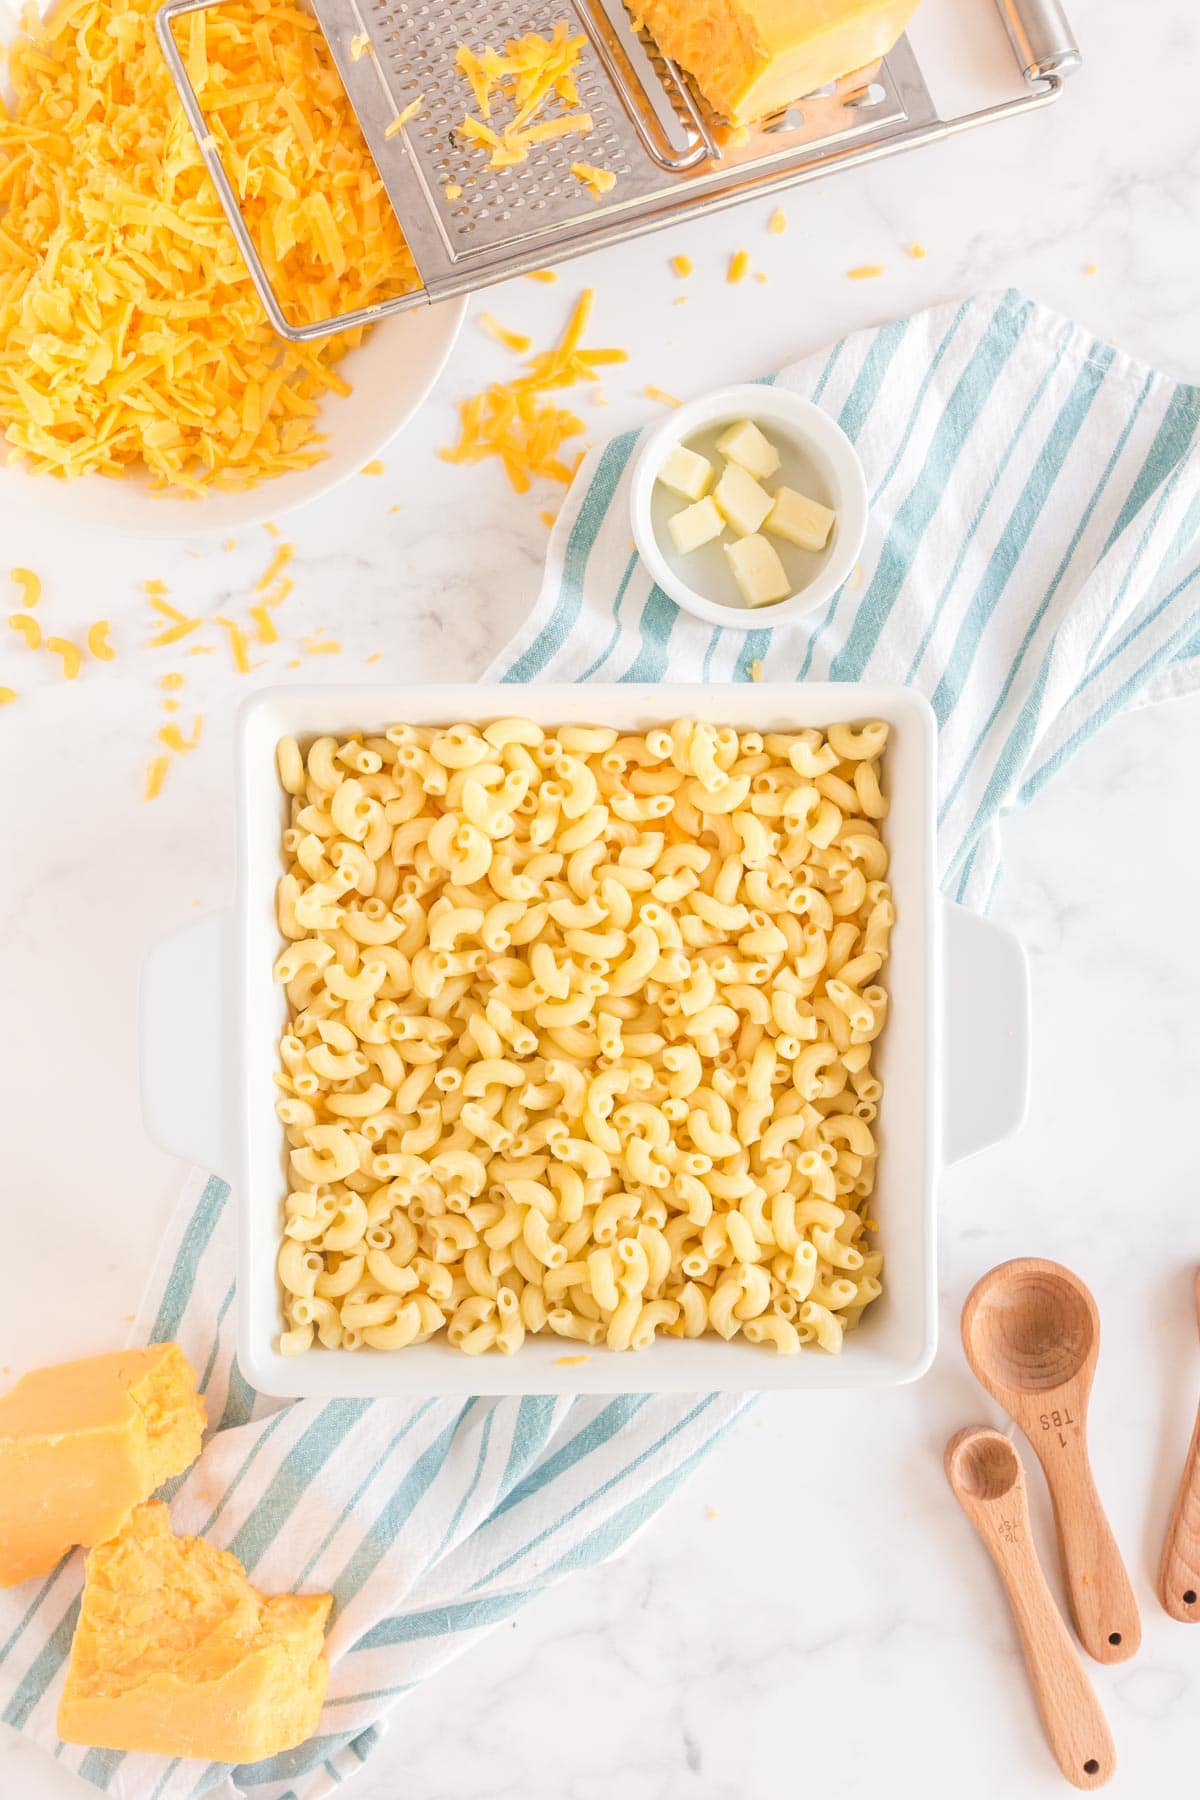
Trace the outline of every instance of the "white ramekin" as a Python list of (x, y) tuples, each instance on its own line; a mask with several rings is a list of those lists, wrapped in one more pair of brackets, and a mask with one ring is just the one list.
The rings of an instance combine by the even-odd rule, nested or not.
[[(863, 467), (851, 442), (833, 418), (811, 402), (783, 388), (762, 384), (730, 386), (680, 406), (649, 436), (638, 453), (632, 473), (630, 499), (632, 529), (638, 552), (657, 585), (680, 607), (711, 624), (744, 631), (769, 627), (807, 612), (828, 600), (852, 573), (860, 555), (867, 527), (868, 501)], [(711, 598), (689, 585), (663, 552), (654, 529), (652, 505), (656, 476), (669, 452), (709, 428), (749, 417), (770, 433), (787, 438), (810, 458), (820, 473), (837, 520), (832, 543), (823, 566), (805, 586), (782, 601), (758, 608), (738, 607)]]

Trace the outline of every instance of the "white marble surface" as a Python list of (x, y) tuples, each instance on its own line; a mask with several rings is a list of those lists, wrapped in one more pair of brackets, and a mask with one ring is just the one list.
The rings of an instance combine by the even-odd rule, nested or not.
[[(1192, 829), (1200, 699), (1115, 722), (1008, 832), (1010, 874), (998, 906), (1032, 956), (1036, 1036), (1033, 1111), (1021, 1136), (948, 1178), (943, 1195), (943, 1347), (932, 1374), (907, 1391), (767, 1400), (621, 1564), (570, 1582), (410, 1702), (354, 1793), (364, 1800), (636, 1800), (751, 1800), (793, 1785), (857, 1796), (1051, 1794), (1057, 1787), (992, 1573), (943, 1484), (940, 1449), (954, 1427), (996, 1415), (964, 1370), (955, 1324), (967, 1287), (991, 1263), (1022, 1251), (1065, 1258), (1094, 1285), (1106, 1326), (1092, 1421), (1097, 1474), (1144, 1607), (1145, 1644), (1131, 1665), (1094, 1672), (1122, 1763), (1113, 1792), (1134, 1797), (1193, 1774), (1200, 1637), (1168, 1621), (1153, 1602), (1152, 1575), (1200, 1379), (1189, 1277), (1200, 1256), (1191, 1120), (1200, 1069), (1193, 933), (1200, 851)], [(4, 1032), (2, 1184), (8, 1268), (30, 1272), (0, 1309), (0, 1364), (13, 1369), (118, 1341), (182, 1171), (142, 1136), (135, 1068), (137, 966), (152, 940), (228, 896), (233, 852), (228, 727), (234, 703), (259, 681), (403, 673), (430, 680), (479, 672), (530, 604), (545, 544), (537, 497), (514, 503), (495, 468), (464, 471), (434, 459), (452, 429), (452, 403), (505, 366), (505, 354), (470, 324), (432, 403), (386, 458), (386, 470), (286, 521), (298, 581), (266, 667), (239, 681), (223, 653), (189, 659), (151, 652), (142, 580), (160, 577), (184, 608), (243, 610), (272, 545), (258, 530), (228, 553), (207, 537), (176, 547), (52, 533), (12, 510), (0, 475), (0, 563), (33, 565), (44, 580), (43, 619), (71, 636), (100, 614), (112, 618), (120, 659), (68, 686), (6, 640), (0, 674), (21, 696), (0, 718), (0, 910)], [(794, 194), (786, 237), (768, 237), (761, 204), (589, 259), (549, 288), (519, 281), (487, 302), (504, 321), (545, 339), (584, 280), (598, 288), (593, 340), (631, 348), (592, 436), (649, 416), (648, 380), (683, 394), (760, 371), (861, 323), (974, 288), (1014, 283), (1176, 372), (1200, 377), (1195, 322), (1200, 304), (1200, 129), (1193, 100), (1200, 34), (1187, 0), (1155, 0), (1140, 48), (1121, 0), (1095, 0), (1078, 19), (1089, 63), (1059, 109)], [(142, 769), (160, 718), (157, 676), (176, 665), (188, 674), (181, 719), (205, 712), (204, 738), (151, 806), (141, 800)], [(3, 1800), (64, 1800), (90, 1792), (9, 1735), (0, 1738)], [(287, 670), (302, 635), (323, 627), (344, 653)], [(724, 262), (742, 244), (772, 280), (726, 288)], [(682, 291), (665, 266), (676, 250), (694, 257), (697, 275)], [(851, 284), (845, 269), (884, 262), (881, 280)], [(1038, 1480), (1031, 1480), (1051, 1569), (1054, 1562)]]

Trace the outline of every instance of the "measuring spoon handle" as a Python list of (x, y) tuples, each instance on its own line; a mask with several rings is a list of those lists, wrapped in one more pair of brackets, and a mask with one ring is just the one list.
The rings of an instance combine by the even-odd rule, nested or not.
[(1115, 1749), (1109, 1728), (1074, 1643), (1053, 1600), (1027, 1530), (1020, 1531), (1017, 1543), (1006, 1543), (988, 1534), (983, 1537), (1003, 1581), (1019, 1635), (1034, 1695), (1049, 1744), (1063, 1775), (1077, 1788), (1098, 1788), (1111, 1779), (1116, 1767)]
[(1182, 1622), (1196, 1622), (1200, 1617), (1200, 1416), (1198, 1412), (1185, 1465), (1165, 1541), (1158, 1576), (1158, 1591), (1161, 1604), (1171, 1617)]
[(1063, 1434), (1051, 1428), (1032, 1440), (1045, 1472), (1053, 1506), (1060, 1553), (1072, 1615), (1082, 1645), (1095, 1660), (1105, 1664), (1121, 1663), (1136, 1654), (1141, 1638), (1141, 1624), (1132, 1585), (1097, 1492), (1082, 1428)]

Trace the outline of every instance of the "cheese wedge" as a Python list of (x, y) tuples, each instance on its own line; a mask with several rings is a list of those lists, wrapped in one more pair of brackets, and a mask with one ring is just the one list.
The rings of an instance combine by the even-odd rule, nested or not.
[(769, 478), (779, 469), (781, 460), (777, 449), (753, 421), (745, 420), (733, 425), (717, 440), (716, 448), (726, 459), (739, 465), (760, 482)]
[(60, 1738), (70, 1743), (235, 1764), (259, 1761), (303, 1742), (316, 1728), (328, 1681), (328, 1665), (321, 1651), (332, 1595), (262, 1595), (250, 1584), (236, 1558), (198, 1538), (173, 1536), (166, 1506), (154, 1501), (136, 1509), (118, 1536), (92, 1550), (87, 1559), (84, 1590), (57, 1721)]
[(772, 508), (772, 498), (746, 470), (736, 463), (727, 463), (712, 496), (722, 515), (739, 535), (748, 535), (758, 531)]
[(632, 12), (642, 20), (662, 51), (690, 73), (713, 110), (735, 125), (749, 124), (786, 108), (826, 84), (877, 61), (895, 44), (915, 11), (919, 0), (626, 0)]
[(99, 1543), (119, 1530), (131, 1512), (163, 1482), (187, 1467), (199, 1453), (205, 1413), (193, 1370), (176, 1344), (158, 1344), (142, 1350), (122, 1351), (40, 1369), (25, 1375), (0, 1401), (0, 1586), (9, 1586), (49, 1571), (71, 1547)]
[(765, 529), (807, 551), (816, 552), (825, 548), (836, 520), (835, 512), (820, 503), (785, 485), (781, 485), (776, 492), (772, 508), (765, 521)]
[(792, 590), (781, 560), (771, 544), (761, 535), (753, 534), (723, 547), (738, 588), (747, 606), (756, 607), (774, 603), (787, 597)]
[(688, 554), (720, 536), (724, 528), (724, 521), (711, 496), (706, 497), (674, 514), (668, 520), (668, 526), (676, 551), (681, 554)]

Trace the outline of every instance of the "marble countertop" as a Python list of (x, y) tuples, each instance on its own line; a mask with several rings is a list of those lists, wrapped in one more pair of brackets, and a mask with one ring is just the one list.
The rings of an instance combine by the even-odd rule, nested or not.
[[(1190, 1109), (1200, 1083), (1199, 978), (1186, 927), (1200, 886), (1200, 843), (1190, 829), (1200, 738), (1199, 698), (1113, 722), (1007, 832), (1008, 872), (996, 913), (1019, 932), (1032, 960), (1035, 1036), (1032, 1112), (1020, 1136), (951, 1174), (942, 1191), (942, 1347), (932, 1373), (903, 1391), (766, 1398), (620, 1563), (570, 1581), (410, 1700), (354, 1791), (357, 1799), (529, 1800), (748, 1800), (811, 1782), (845, 1796), (971, 1794), (980, 1800), (1059, 1791), (994, 1576), (943, 1481), (940, 1451), (952, 1429), (998, 1415), (967, 1374), (956, 1336), (960, 1303), (980, 1272), (1014, 1253), (1067, 1260), (1092, 1284), (1105, 1324), (1091, 1425), (1097, 1477), (1144, 1609), (1144, 1645), (1133, 1663), (1091, 1672), (1112, 1724), (1121, 1767), (1111, 1792), (1134, 1797), (1191, 1772), (1200, 1688), (1200, 1636), (1170, 1622), (1153, 1601), (1153, 1574), (1200, 1382), (1190, 1280), (1200, 1252)], [(0, 984), (5, 1022), (3, 1191), (7, 1266), (30, 1274), (0, 1310), (0, 1365), (7, 1371), (118, 1342), (183, 1171), (144, 1138), (135, 1076), (137, 968), (152, 941), (229, 896), (232, 852), (231, 709), (254, 685), (279, 680), (473, 677), (487, 664), (531, 604), (545, 548), (544, 496), (515, 501), (496, 467), (452, 468), (434, 454), (453, 434), (454, 402), (505, 369), (505, 353), (469, 321), (445, 376), (376, 479), (363, 477), (284, 522), (297, 580), (265, 667), (239, 680), (224, 649), (185, 661), (181, 721), (205, 714), (200, 747), (173, 764), (160, 799), (142, 801), (143, 772), (162, 713), (142, 582), (161, 579), (185, 610), (244, 606), (274, 547), (263, 530), (175, 545), (52, 532), (10, 506), (0, 475), (0, 563), (35, 567), (43, 581), (42, 617), (67, 635), (106, 615), (121, 655), (70, 686), (5, 642), (0, 679), (21, 693), (0, 719)], [(631, 349), (589, 425), (593, 439), (653, 415), (646, 382), (686, 395), (775, 366), (853, 327), (975, 289), (1014, 284), (1178, 374), (1200, 378), (1200, 125), (1193, 100), (1200, 31), (1187, 0), (1158, 0), (1135, 58), (1128, 6), (1098, 0), (1077, 9), (1087, 62), (1059, 107), (793, 193), (786, 236), (766, 234), (770, 205), (754, 204), (572, 264), (553, 288), (515, 281), (486, 301), (499, 318), (545, 342), (584, 283), (597, 288), (594, 340)], [(8, 1800), (71, 1800), (90, 1791), (9, 1734), (0, 1736), (0, 1793)], [(743, 245), (770, 281), (726, 287), (724, 264)], [(287, 668), (304, 634), (337, 638), (342, 652)], [(1040, 1480), (1030, 1480), (1052, 1582), (1057, 1567)], [(677, 251), (697, 265), (685, 291), (666, 266)], [(849, 282), (847, 269), (882, 262), (878, 280)]]

